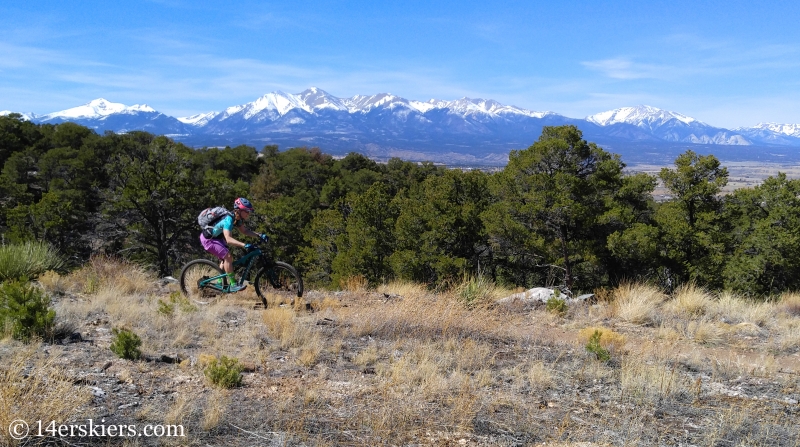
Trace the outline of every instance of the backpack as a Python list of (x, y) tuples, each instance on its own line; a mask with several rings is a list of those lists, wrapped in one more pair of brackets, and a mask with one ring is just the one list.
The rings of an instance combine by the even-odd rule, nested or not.
[(224, 207), (220, 206), (217, 207), (207, 208), (200, 213), (198, 217), (198, 223), (204, 236), (209, 239), (213, 237), (212, 231), (215, 224), (221, 219), (229, 215), (233, 217), (233, 213), (229, 211)]

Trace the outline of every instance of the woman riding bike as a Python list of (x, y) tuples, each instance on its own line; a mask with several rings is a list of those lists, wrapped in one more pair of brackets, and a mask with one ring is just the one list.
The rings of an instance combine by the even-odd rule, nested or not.
[(237, 285), (234, 278), (233, 267), (233, 258), (229, 249), (229, 245), (248, 249), (252, 245), (243, 243), (232, 236), (232, 229), (236, 228), (239, 232), (247, 236), (258, 238), (266, 242), (269, 238), (264, 234), (257, 234), (245, 226), (244, 222), (254, 210), (252, 204), (245, 198), (237, 198), (234, 202), (234, 212), (222, 218), (211, 228), (211, 239), (201, 233), (200, 240), (204, 249), (221, 260), (220, 267), (228, 276), (229, 292), (237, 292), (246, 288), (246, 285)]

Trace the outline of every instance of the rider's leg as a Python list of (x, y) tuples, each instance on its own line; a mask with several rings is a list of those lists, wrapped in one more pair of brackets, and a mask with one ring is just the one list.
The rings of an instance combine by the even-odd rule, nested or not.
[(235, 282), (233, 271), (233, 259), (232, 255), (229, 250), (225, 255), (222, 261), (222, 268), (224, 272), (228, 274), (228, 283), (232, 286)]
[(232, 255), (229, 250), (225, 256), (222, 260), (220, 266), (225, 273), (231, 274), (233, 271), (233, 259)]

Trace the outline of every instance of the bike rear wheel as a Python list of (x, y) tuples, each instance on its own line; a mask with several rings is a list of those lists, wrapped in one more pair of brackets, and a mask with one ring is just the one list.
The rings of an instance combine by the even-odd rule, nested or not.
[[(199, 299), (221, 294), (222, 292), (211, 287), (199, 287), (199, 281), (220, 275), (224, 273), (215, 262), (204, 259), (198, 259), (188, 262), (182, 269), (180, 276), (180, 287), (183, 294), (191, 299)], [(227, 280), (223, 277), (221, 287), (227, 286)]]
[(265, 309), (271, 299), (281, 303), (285, 300), (292, 300), (303, 296), (303, 282), (301, 277), (295, 268), (286, 263), (278, 261), (273, 265), (268, 268), (263, 268), (256, 274), (255, 283), (256, 292), (262, 302)]

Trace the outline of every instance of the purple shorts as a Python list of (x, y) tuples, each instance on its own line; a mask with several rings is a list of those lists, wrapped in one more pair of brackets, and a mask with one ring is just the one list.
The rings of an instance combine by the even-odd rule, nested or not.
[(216, 256), (221, 260), (225, 258), (229, 252), (228, 247), (222, 239), (210, 239), (206, 238), (202, 233), (200, 236), (200, 240), (203, 247), (206, 251)]

